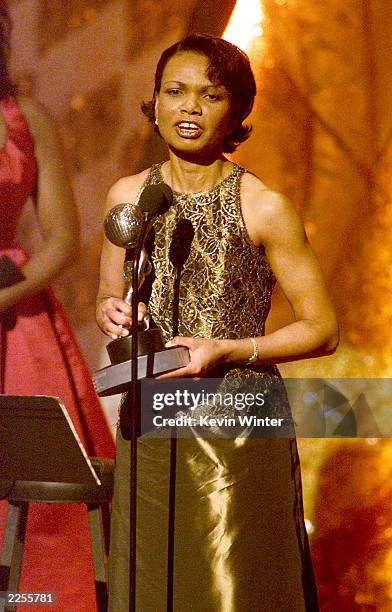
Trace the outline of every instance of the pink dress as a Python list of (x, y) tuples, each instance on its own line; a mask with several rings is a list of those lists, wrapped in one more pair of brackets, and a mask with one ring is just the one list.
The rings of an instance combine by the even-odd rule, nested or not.
[[(1, 371), (1, 393), (25, 395), (53, 395), (61, 398), (89, 455), (107, 457), (114, 457), (114, 443), (94, 390), (91, 379), (62, 308), (51, 290), (47, 290), (16, 304), (16, 323), (13, 329), (7, 331), (0, 325), (2, 338)], [(45, 504), (35, 504), (31, 506), (26, 542), (21, 591), (28, 592), (56, 591), (57, 595), (56, 610), (71, 612), (91, 612), (96, 609), (92, 563), (85, 507), (77, 505), (52, 506)], [(20, 267), (29, 257), (15, 241), (17, 223), (27, 198), (34, 193), (37, 171), (33, 141), (26, 121), (14, 98), (0, 100), (0, 109), (8, 130), (7, 140), (0, 152), (0, 256), (7, 255)], [(0, 537), (3, 532), (6, 504), (2, 502), (0, 514)]]

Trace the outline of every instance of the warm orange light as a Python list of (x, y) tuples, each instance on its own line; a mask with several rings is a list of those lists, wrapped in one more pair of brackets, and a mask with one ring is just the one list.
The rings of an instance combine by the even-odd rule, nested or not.
[(237, 0), (237, 1), (223, 36), (224, 39), (236, 45), (248, 54), (251, 49), (253, 43), (263, 35), (263, 24), (264, 16), (261, 5), (261, 0)]

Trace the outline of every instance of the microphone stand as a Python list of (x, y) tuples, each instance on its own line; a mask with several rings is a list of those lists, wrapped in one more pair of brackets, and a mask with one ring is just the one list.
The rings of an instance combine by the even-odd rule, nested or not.
[(129, 551), (130, 555), (129, 564), (129, 612), (136, 612), (136, 531), (137, 509), (137, 440), (140, 434), (140, 414), (141, 408), (140, 385), (138, 379), (138, 310), (139, 288), (139, 260), (146, 236), (149, 223), (148, 213), (143, 213), (143, 222), (140, 229), (135, 247), (132, 274), (132, 285), (133, 289), (131, 303), (131, 381), (130, 390), (131, 400), (129, 404), (130, 408), (129, 420), (130, 426), (130, 531), (130, 544)]

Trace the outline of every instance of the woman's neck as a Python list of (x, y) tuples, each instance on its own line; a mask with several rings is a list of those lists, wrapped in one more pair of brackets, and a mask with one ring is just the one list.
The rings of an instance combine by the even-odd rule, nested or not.
[(200, 164), (186, 161), (177, 157), (171, 156), (169, 161), (164, 163), (162, 167), (162, 174), (166, 183), (175, 191), (186, 193), (193, 192), (207, 191), (211, 189), (225, 178), (230, 172), (232, 168), (232, 163), (223, 157), (207, 165)]

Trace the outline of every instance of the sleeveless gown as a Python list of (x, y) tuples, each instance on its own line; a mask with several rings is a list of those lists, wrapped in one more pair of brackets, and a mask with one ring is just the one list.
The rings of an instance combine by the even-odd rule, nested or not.
[[(91, 379), (62, 308), (51, 290), (47, 289), (15, 305), (16, 323), (11, 330), (0, 324), (2, 352), (0, 356), (1, 366), (1, 393), (21, 395), (54, 395), (62, 399), (88, 454), (93, 456), (112, 457), (115, 451), (111, 434), (92, 385)], [(20, 591), (31, 592), (53, 591), (57, 593), (56, 609), (71, 612), (91, 611), (96, 610), (93, 572), (86, 512), (86, 508), (78, 505), (65, 505), (31, 504), (30, 510)], [(29, 256), (16, 242), (15, 235), (19, 218), (26, 200), (34, 193), (37, 172), (33, 141), (26, 121), (14, 98), (0, 100), (0, 108), (8, 131), (5, 145), (0, 151), (0, 256), (7, 255), (21, 268)], [(2, 501), (0, 515), (0, 536), (3, 532), (7, 503)]]
[[(192, 439), (177, 439), (174, 528), (173, 595), (173, 612), (284, 612), (317, 611), (318, 603), (303, 516), (300, 468), (295, 438), (262, 439), (250, 436), (232, 439), (222, 438), (218, 431), (215, 437), (206, 439), (195, 434)], [(175, 193), (172, 207), (154, 223), (155, 236), (152, 257), (155, 272), (149, 309), (165, 341), (174, 335), (226, 338), (237, 338), (262, 335), (269, 308), (274, 277), (264, 252), (253, 245), (248, 236), (241, 213), (240, 186), (243, 169), (235, 165), (228, 177), (210, 191), (192, 194)], [(142, 436), (138, 443), (137, 546), (136, 608), (138, 612), (165, 612), (166, 608), (170, 440)], [(117, 458), (112, 519), (110, 596), (110, 612), (126, 612), (128, 608), (128, 579), (129, 445), (118, 431), (117, 439)], [(176, 285), (177, 274), (172, 263), (171, 247), (176, 228), (184, 220), (192, 225), (192, 238), (188, 257), (182, 268), (180, 283)], [(280, 377), (275, 366), (244, 367), (217, 368), (208, 375), (229, 380), (244, 378), (272, 380)], [(145, 185), (163, 183), (160, 164), (151, 168)], [(282, 411), (291, 418), (288, 404)], [(130, 399), (126, 396), (121, 400), (126, 404)], [(180, 239), (179, 249), (186, 248)]]

